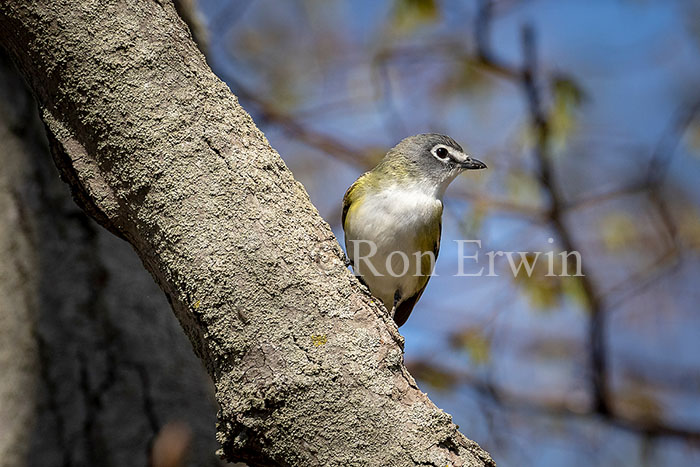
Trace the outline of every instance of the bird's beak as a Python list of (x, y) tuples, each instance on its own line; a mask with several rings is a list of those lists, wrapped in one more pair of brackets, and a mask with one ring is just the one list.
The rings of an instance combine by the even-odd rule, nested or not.
[(486, 164), (476, 159), (469, 157), (467, 157), (464, 161), (459, 164), (459, 168), (460, 167), (467, 170), (474, 170), (483, 169), (487, 168)]

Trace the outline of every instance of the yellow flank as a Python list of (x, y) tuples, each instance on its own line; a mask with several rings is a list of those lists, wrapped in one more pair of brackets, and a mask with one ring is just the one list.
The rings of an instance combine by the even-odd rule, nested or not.
[(361, 176), (349, 187), (344, 196), (343, 201), (342, 224), (344, 229), (346, 229), (346, 221), (348, 213), (352, 209), (356, 209), (363, 199), (365, 181), (368, 179), (368, 173), (366, 173)]
[(423, 224), (420, 229), (416, 233), (416, 248), (421, 251), (433, 251), (437, 246), (439, 249), (440, 227), (441, 223), (442, 207), (440, 207), (433, 211), (431, 218), (428, 222)]
[(432, 257), (428, 254), (423, 254), (421, 260), (421, 264), (420, 268), (421, 276), (418, 280), (419, 284), (419, 294), (424, 289), (434, 268), (439, 251), (441, 231), (441, 224), (442, 206), (439, 210), (435, 210), (433, 219), (416, 232), (416, 243), (415, 245), (416, 251), (425, 252), (432, 252), (434, 256)]
[(349, 202), (347, 210), (344, 212), (343, 227), (346, 228), (346, 220), (348, 217), (352, 217), (353, 214), (358, 208), (361, 204), (362, 200), (364, 197), (360, 195), (352, 196), (352, 194), (349, 198)]

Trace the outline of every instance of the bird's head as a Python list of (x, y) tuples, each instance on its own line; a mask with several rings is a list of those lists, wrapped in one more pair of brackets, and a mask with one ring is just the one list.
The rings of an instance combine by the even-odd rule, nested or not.
[(398, 183), (417, 183), (429, 190), (434, 189), (437, 196), (441, 197), (449, 184), (456, 176), (466, 170), (484, 169), (487, 165), (465, 153), (461, 146), (449, 136), (433, 133), (412, 136), (404, 139), (389, 151), (377, 168), (387, 177), (392, 177)]

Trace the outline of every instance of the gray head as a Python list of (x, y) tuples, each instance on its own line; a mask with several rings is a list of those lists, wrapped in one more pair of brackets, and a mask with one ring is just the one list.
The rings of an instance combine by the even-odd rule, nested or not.
[(449, 184), (457, 175), (466, 170), (481, 169), (487, 168), (484, 163), (468, 155), (457, 142), (448, 136), (434, 133), (429, 133), (412, 136), (404, 139), (391, 149), (375, 170), (386, 173), (400, 180), (410, 179), (423, 185), (427, 188), (434, 188), (438, 197), (442, 195)]

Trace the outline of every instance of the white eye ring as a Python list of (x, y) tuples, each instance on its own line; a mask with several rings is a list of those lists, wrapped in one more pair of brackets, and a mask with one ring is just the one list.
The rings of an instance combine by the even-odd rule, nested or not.
[(443, 162), (447, 161), (449, 159), (450, 153), (449, 149), (446, 146), (442, 145), (436, 145), (432, 150), (431, 152), (435, 158)]

